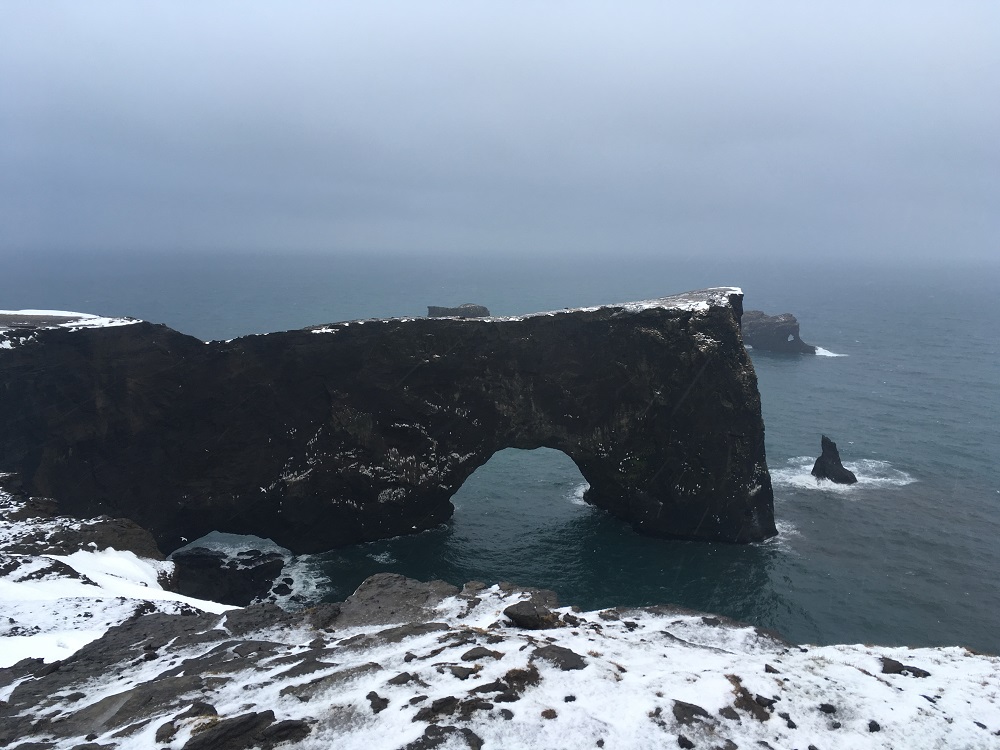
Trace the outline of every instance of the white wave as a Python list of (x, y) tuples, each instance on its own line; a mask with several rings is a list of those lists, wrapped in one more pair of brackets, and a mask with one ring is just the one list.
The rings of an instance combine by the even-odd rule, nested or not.
[(578, 505), (588, 505), (584, 500), (584, 493), (588, 490), (590, 486), (588, 483), (584, 482), (573, 489), (569, 495), (567, 496), (571, 503)]
[(390, 552), (384, 550), (384, 552), (373, 554), (369, 554), (368, 557), (382, 565), (389, 565), (394, 563), (397, 561)]
[(835, 353), (818, 346), (815, 346), (815, 356), (836, 357), (845, 357), (850, 355)]
[(777, 536), (764, 540), (761, 544), (769, 548), (773, 548), (785, 554), (794, 554), (795, 551), (791, 543), (792, 539), (800, 535), (798, 528), (792, 523), (786, 520), (776, 519)]
[(799, 530), (792, 522), (785, 520), (776, 520), (776, 527), (779, 534), (779, 538), (783, 537), (786, 538), (792, 536), (796, 536), (800, 534)]
[(788, 459), (785, 467), (770, 470), (773, 485), (777, 488), (790, 488), (804, 490), (817, 490), (845, 494), (867, 489), (883, 489), (906, 486), (917, 481), (914, 477), (904, 471), (894, 468), (889, 462), (871, 459), (864, 459), (852, 462), (844, 462), (844, 466), (856, 475), (858, 482), (852, 485), (837, 484), (831, 481), (818, 479), (810, 474), (816, 458), (805, 456), (800, 456)]
[(333, 588), (331, 580), (325, 573), (321, 562), (317, 556), (311, 555), (304, 555), (290, 559), (282, 571), (280, 578), (291, 578), (293, 583), (289, 585), (291, 593), (284, 595), (275, 595), (276, 602), (285, 609), (294, 610), (304, 608), (322, 600)]

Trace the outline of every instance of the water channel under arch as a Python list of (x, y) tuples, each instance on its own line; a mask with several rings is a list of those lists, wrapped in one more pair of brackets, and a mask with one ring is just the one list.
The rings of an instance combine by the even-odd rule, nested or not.
[(502, 581), (555, 589), (563, 602), (589, 609), (621, 605), (673, 603), (770, 625), (768, 614), (777, 605), (770, 582), (770, 567), (777, 550), (774, 545), (737, 545), (676, 541), (639, 536), (628, 524), (582, 502), (586, 483), (573, 461), (561, 451), (545, 448), (526, 450), (512, 449), (500, 450), (468, 479), (452, 499), (456, 511), (450, 522), (420, 534), (337, 549), (316, 558), (332, 585), (326, 600), (342, 600), (368, 576), (380, 572), (394, 572), (423, 580), (442, 579), (458, 585), (473, 579), (491, 583)]

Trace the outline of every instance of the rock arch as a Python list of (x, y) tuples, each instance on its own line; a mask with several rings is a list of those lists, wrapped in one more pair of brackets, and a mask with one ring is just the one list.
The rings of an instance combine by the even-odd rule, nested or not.
[(450, 498), (473, 472), (501, 448), (554, 448), (569, 455), (590, 485), (586, 501), (628, 521), (642, 534), (748, 543), (774, 535), (773, 502), (755, 374), (740, 337), (741, 291), (714, 289), (651, 301), (504, 318), (360, 320), (209, 344), (149, 323), (105, 329), (37, 331), (32, 343), (0, 352), (0, 374), (4, 414), (0, 469), (20, 473), (29, 491), (58, 498), (65, 513), (125, 515), (151, 530), (166, 551), (212, 530), (262, 535), (300, 553), (424, 530), (451, 516)]

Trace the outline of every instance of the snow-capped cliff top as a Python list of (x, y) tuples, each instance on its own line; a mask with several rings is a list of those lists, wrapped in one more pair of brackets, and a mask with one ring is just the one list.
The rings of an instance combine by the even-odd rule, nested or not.
[[(518, 321), (543, 317), (550, 317), (580, 313), (592, 313), (604, 310), (629, 313), (637, 313), (653, 309), (667, 309), (703, 313), (714, 307), (730, 307), (732, 295), (744, 295), (740, 287), (715, 287), (652, 299), (536, 312), (514, 315), (494, 315), (482, 317), (436, 316), (432, 320), (458, 320), (469, 324)], [(426, 319), (422, 316), (405, 316), (393, 318), (375, 318), (346, 321), (307, 327), (312, 333), (335, 333), (345, 326), (385, 322), (405, 322)]]
[(137, 319), (128, 317), (109, 317), (70, 311), (28, 309), (24, 310), (0, 310), (0, 331), (14, 329), (29, 329), (68, 328), (72, 329), (110, 327), (132, 324), (142, 322)]

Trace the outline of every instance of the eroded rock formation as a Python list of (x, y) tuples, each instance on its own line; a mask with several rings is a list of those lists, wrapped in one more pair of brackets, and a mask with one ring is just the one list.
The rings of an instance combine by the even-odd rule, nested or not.
[(742, 328), (744, 341), (756, 350), (794, 354), (816, 354), (816, 347), (802, 341), (799, 334), (799, 324), (794, 315), (787, 313), (771, 316), (756, 310), (750, 310), (743, 313)]
[(550, 447), (569, 454), (590, 486), (584, 499), (630, 522), (642, 534), (750, 543), (776, 534), (756, 376), (740, 337), (741, 291), (719, 288), (653, 301), (503, 318), (469, 319), (402, 319), (355, 321), (207, 344), (163, 326), (142, 322), (105, 328), (16, 329), (0, 336), (0, 469), (21, 475), (27, 493), (58, 499), (61, 513), (126, 517), (151, 530), (165, 553), (212, 530), (261, 535), (300, 553), (428, 529), (451, 517), (450, 498), (471, 474), (500, 449)]
[(855, 474), (843, 466), (836, 443), (823, 434), (821, 441), (821, 456), (817, 458), (811, 473), (818, 479), (826, 479), (841, 484), (853, 484), (858, 481)]

